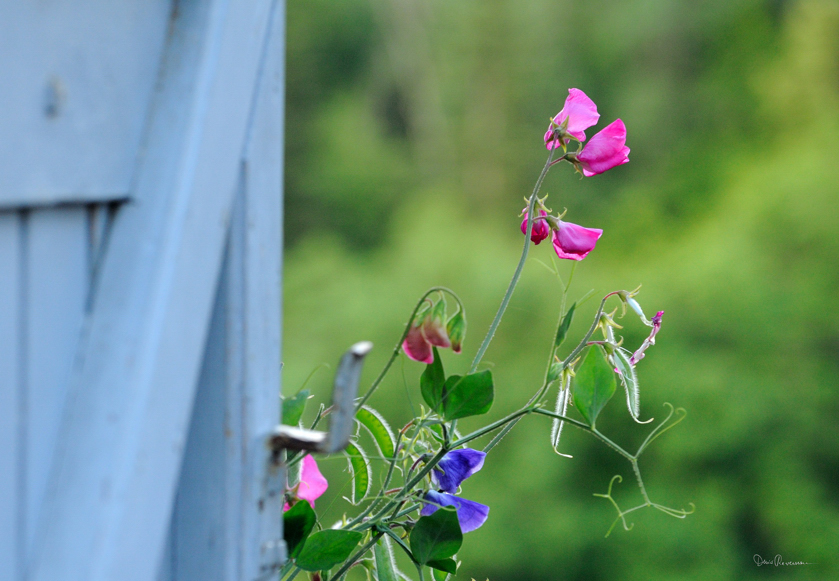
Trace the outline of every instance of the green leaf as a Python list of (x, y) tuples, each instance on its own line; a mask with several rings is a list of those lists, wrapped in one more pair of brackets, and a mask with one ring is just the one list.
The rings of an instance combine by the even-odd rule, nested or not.
[(634, 368), (631, 364), (627, 355), (619, 349), (615, 349), (615, 354), (614, 358), (615, 366), (619, 372), (619, 376), (626, 392), (628, 410), (635, 421), (639, 421), (640, 407), (639, 389), (638, 384), (637, 375)]
[(613, 395), (616, 389), (616, 381), (614, 372), (608, 363), (601, 347), (596, 345), (589, 348), (587, 356), (576, 372), (573, 383), (573, 395), (574, 403), (585, 420), (590, 426), (594, 426), (597, 417), (602, 409)]
[(419, 518), (410, 535), (410, 544), (413, 555), (417, 562), (423, 565), (433, 561), (438, 561), (450, 558), (459, 550), (462, 544), (462, 534), (455, 509), (451, 510), (441, 508), (432, 514)]
[(316, 522), (316, 516), (309, 502), (300, 500), (287, 511), (283, 515), (283, 532), (288, 551), (289, 558), (295, 558), (303, 546), (307, 538), (311, 532)]
[(347, 456), (350, 470), (353, 476), (353, 487), (351, 503), (356, 505), (365, 498), (369, 489), (371, 475), (370, 472), (369, 460), (361, 447), (354, 443), (349, 442), (344, 452)]
[(447, 379), (444, 386), (444, 394), (442, 404), (442, 415), (446, 421), (487, 413), (491, 407), (494, 399), (494, 385), (490, 370), (485, 370), (464, 376), (452, 376)]
[(450, 575), (446, 572), (438, 569), (432, 569), (432, 576), (435, 581), (447, 581)]
[(329, 569), (336, 565), (345, 561), (351, 554), (362, 538), (362, 533), (356, 531), (336, 530), (329, 529), (313, 533), (306, 542), (296, 561), (297, 566), (306, 571), (319, 571)]
[(426, 564), (430, 567), (436, 570), (439, 570), (451, 574), (455, 574), (457, 569), (457, 563), (453, 559), (449, 558), (450, 559), (445, 559), (430, 561)]
[(392, 458), (395, 450), (394, 436), (389, 426), (381, 414), (372, 408), (365, 406), (358, 410), (356, 417), (360, 424), (366, 428), (373, 438), (376, 443), (379, 450), (384, 458)]
[(289, 398), (282, 398), (282, 418), (281, 423), (285, 425), (296, 426), (299, 422), (305, 409), (306, 404), (311, 392), (307, 389), (303, 389), (293, 396)]
[(434, 359), (433, 363), (428, 364), (420, 379), (421, 393), (427, 405), (433, 410), (438, 410), (442, 398), (445, 381), (445, 376), (444, 371), (437, 348), (433, 346), (433, 353)]
[(376, 572), (376, 577), (378, 581), (399, 581), (396, 571), (395, 561), (392, 549), (388, 537), (382, 537), (373, 548)]
[(554, 344), (555, 348), (560, 346), (564, 341), (573, 319), (576, 303), (573, 303), (564, 317), (558, 328)]

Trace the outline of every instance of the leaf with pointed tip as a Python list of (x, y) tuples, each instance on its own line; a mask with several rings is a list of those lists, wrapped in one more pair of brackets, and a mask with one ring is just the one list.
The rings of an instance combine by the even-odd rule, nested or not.
[(307, 540), (296, 561), (297, 566), (306, 571), (316, 571), (327, 570), (347, 559), (363, 537), (362, 532), (352, 531), (327, 529), (312, 534)]
[(434, 359), (433, 363), (427, 365), (425, 370), (422, 374), (420, 380), (421, 391), (423, 398), (428, 406), (435, 411), (439, 408), (444, 392), (445, 376), (442, 364), (437, 348), (433, 346), (433, 355)]
[(442, 405), (442, 416), (446, 421), (487, 413), (491, 407), (494, 399), (494, 386), (491, 371), (485, 370), (480, 372), (469, 374), (465, 376), (451, 376), (445, 381)]
[(455, 574), (457, 569), (457, 564), (453, 559), (449, 558), (448, 559), (444, 559), (429, 561), (426, 565), (435, 570), (443, 571), (443, 572), (451, 574)]
[(428, 516), (424, 516), (419, 519), (410, 534), (410, 542), (411, 550), (417, 562), (424, 565), (432, 561), (437, 561), (450, 558), (459, 550), (462, 544), (462, 534), (456, 512), (455, 510), (440, 509)]
[(283, 529), (284, 539), (286, 543), (289, 558), (295, 558), (302, 548), (306, 540), (316, 523), (316, 516), (308, 501), (298, 501), (288, 510), (283, 513)]
[(564, 341), (573, 319), (576, 303), (573, 303), (567, 312), (558, 328), (554, 344), (555, 348), (559, 347)]
[(392, 458), (395, 450), (394, 437), (392, 430), (386, 421), (380, 413), (372, 408), (365, 406), (358, 410), (356, 417), (360, 424), (364, 426), (373, 438), (382, 456), (386, 458)]
[(287, 398), (282, 398), (282, 418), (281, 423), (285, 425), (296, 426), (299, 422), (305, 409), (306, 404), (311, 392), (307, 389), (302, 389), (294, 396)]
[(362, 448), (355, 443), (349, 442), (344, 452), (347, 456), (350, 470), (353, 476), (352, 504), (358, 504), (365, 498), (369, 489), (370, 479), (370, 470), (369, 461)]
[(597, 417), (605, 405), (614, 394), (616, 387), (615, 373), (606, 360), (603, 350), (598, 344), (589, 348), (588, 353), (580, 366), (576, 371), (573, 382), (573, 397), (575, 405), (585, 420), (590, 426), (594, 426)]

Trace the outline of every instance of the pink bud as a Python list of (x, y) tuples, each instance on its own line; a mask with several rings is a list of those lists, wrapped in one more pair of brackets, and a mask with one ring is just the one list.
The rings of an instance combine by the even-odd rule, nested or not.
[(627, 163), (630, 149), (625, 146), (626, 136), (626, 129), (622, 120), (618, 119), (593, 136), (576, 158), (582, 167), (583, 174), (588, 177), (600, 174), (614, 167)]
[[(533, 223), (531, 231), (531, 241), (537, 245), (549, 236), (550, 236), (551, 229), (546, 220), (535, 219)], [(526, 213), (521, 225), (521, 230), (523, 234), (526, 234), (528, 217)], [(543, 210), (539, 210), (539, 215), (545, 217), (547, 216), (547, 212)], [(527, 207), (522, 211), (527, 213)]]
[(433, 363), (433, 354), (431, 346), (426, 339), (422, 332), (421, 323), (416, 326), (412, 325), (404, 341), (402, 346), (405, 353), (410, 359), (428, 364)]
[(552, 240), (554, 248), (559, 258), (564, 259), (576, 260), (578, 261), (584, 259), (595, 246), (597, 241), (602, 236), (602, 230), (586, 228), (572, 223), (566, 222), (558, 221), (559, 226), (558, 230), (554, 230)]
[[(571, 88), (562, 110), (555, 116), (553, 123), (557, 126), (561, 126), (567, 120), (563, 133), (572, 137), (581, 142), (586, 140), (585, 130), (597, 123), (599, 117), (596, 106), (580, 89)], [(551, 127), (545, 135), (546, 148), (554, 149), (562, 146), (561, 139), (554, 137), (553, 127)]]
[(434, 346), (445, 348), (451, 347), (451, 342), (447, 333), (445, 317), (446, 317), (446, 306), (444, 298), (441, 297), (430, 313), (424, 320), (422, 326), (422, 332), (427, 342)]

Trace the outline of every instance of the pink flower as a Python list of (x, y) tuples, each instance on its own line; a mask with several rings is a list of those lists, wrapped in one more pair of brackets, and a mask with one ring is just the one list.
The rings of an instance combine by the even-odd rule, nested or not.
[(422, 331), (422, 322), (416, 325), (412, 325), (402, 345), (405, 354), (411, 359), (424, 363), (429, 364), (433, 363), (433, 353), (431, 345), (426, 339)]
[[(310, 505), (314, 508), (314, 501), (322, 495), (328, 489), (328, 482), (320, 472), (314, 458), (310, 455), (303, 457), (300, 480), (296, 488), (295, 496), (299, 499), (308, 501)], [(286, 511), (292, 506), (286, 502), (283, 510)]]
[[(546, 133), (544, 138), (547, 149), (554, 149), (568, 144), (568, 140), (565, 135), (572, 137), (578, 141), (586, 141), (585, 130), (597, 123), (599, 117), (596, 106), (580, 89), (571, 88), (562, 110), (554, 117), (552, 125)], [(556, 127), (560, 128), (561, 135), (557, 136), (553, 131)]]
[(626, 129), (622, 120), (618, 119), (592, 137), (582, 150), (573, 158), (569, 157), (572, 162), (576, 161), (582, 169), (584, 176), (588, 177), (600, 174), (616, 166), (627, 163), (630, 149), (625, 146), (626, 136)]
[[(551, 229), (546, 220), (535, 219), (533, 223), (531, 231), (531, 241), (537, 245), (546, 238), (550, 236)], [(521, 232), (526, 235), (527, 229), (528, 215), (526, 213), (521, 225)], [(539, 215), (545, 217), (547, 216), (547, 212), (543, 210), (539, 210)], [(522, 211), (527, 213), (527, 207)]]
[(602, 236), (602, 230), (587, 228), (568, 222), (557, 220), (559, 229), (553, 230), (553, 236), (552, 240), (554, 248), (559, 258), (579, 261), (585, 258), (595, 246), (597, 241)]

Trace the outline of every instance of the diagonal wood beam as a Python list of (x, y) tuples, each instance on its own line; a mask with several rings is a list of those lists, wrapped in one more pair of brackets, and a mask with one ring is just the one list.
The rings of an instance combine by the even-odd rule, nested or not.
[(29, 579), (36, 581), (154, 580), (161, 559), (190, 416), (245, 139), (246, 129), (275, 0), (198, 0), (176, 3), (147, 130), (132, 187), (132, 201), (120, 210), (113, 228), (72, 381), (49, 488), (29, 565)]

